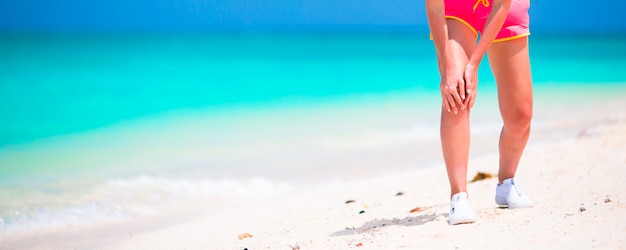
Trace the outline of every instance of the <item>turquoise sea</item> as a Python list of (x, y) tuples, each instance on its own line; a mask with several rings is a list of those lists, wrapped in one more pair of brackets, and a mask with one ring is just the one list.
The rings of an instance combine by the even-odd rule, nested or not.
[[(299, 187), (412, 169), (440, 164), (438, 138), (439, 86), (433, 48), (427, 32), (400, 30), (352, 31), (219, 31), (203, 33), (150, 33), (0, 34), (0, 222), (0, 233), (137, 218), (174, 210), (186, 203), (209, 211), (225, 204), (285, 193)], [(531, 40), (531, 57), (536, 98), (577, 102), (572, 97), (593, 100), (626, 97), (626, 36), (533, 36)], [(479, 98), (494, 101), (495, 87), (485, 60), (480, 71)], [(478, 110), (473, 123), (475, 131), (498, 131), (500, 117), (483, 115)], [(496, 110), (497, 103), (476, 104), (488, 113)]]

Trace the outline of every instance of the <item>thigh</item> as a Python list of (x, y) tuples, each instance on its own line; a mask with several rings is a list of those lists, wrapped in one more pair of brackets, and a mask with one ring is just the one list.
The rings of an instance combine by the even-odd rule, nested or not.
[(532, 81), (527, 37), (520, 38), (501, 42), (496, 42), (491, 45), (488, 51), (489, 62), (497, 84), (500, 109), (505, 123), (517, 120), (524, 116), (528, 118), (532, 115)]
[[(453, 111), (452, 115), (457, 114), (458, 111), (462, 111), (462, 103), (461, 96), (465, 91), (463, 80), (464, 72), (466, 65), (469, 60), (470, 56), (475, 49), (475, 37), (473, 31), (460, 21), (453, 19), (446, 19), (446, 24), (448, 35), (448, 39), (445, 46), (444, 58), (438, 58), (439, 62), (441, 76), (442, 76), (440, 84), (443, 102), (443, 108), (449, 111), (443, 113), (444, 116)], [(457, 119), (462, 116), (455, 116)]]
[(476, 45), (476, 37), (474, 31), (470, 29), (467, 25), (458, 20), (447, 18), (446, 22), (448, 29), (448, 39), (446, 49), (450, 49), (453, 53), (454, 59), (454, 66), (459, 68), (462, 73), (472, 53), (475, 49)]

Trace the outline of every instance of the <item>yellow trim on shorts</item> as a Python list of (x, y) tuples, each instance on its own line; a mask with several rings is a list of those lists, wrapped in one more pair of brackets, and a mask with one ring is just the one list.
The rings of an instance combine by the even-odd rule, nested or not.
[(446, 14), (445, 18), (450, 19), (456, 20), (462, 23), (468, 27), (475, 35), (475, 37), (478, 37), (478, 33), (476, 29), (473, 27), (466, 21), (458, 17), (452, 16), (447, 16)]
[(528, 32), (526, 33), (520, 34), (515, 36), (503, 38), (497, 39), (496, 39), (492, 42), (503, 42), (512, 40), (520, 38), (529, 36), (530, 34), (530, 32)]

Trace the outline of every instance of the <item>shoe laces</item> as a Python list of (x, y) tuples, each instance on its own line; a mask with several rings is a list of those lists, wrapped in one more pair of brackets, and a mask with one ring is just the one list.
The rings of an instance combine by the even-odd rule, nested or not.
[(523, 196), (524, 194), (523, 190), (519, 187), (516, 184), (515, 186), (515, 182), (513, 179), (511, 183), (512, 188), (514, 188), (516, 193), (519, 195), (517, 196)]

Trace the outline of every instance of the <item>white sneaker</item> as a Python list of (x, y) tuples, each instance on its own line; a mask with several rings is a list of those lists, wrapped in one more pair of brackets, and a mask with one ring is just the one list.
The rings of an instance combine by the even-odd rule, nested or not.
[(520, 187), (516, 185), (513, 177), (508, 179), (504, 180), (502, 184), (497, 185), (496, 189), (496, 193), (495, 200), (497, 204), (502, 206), (506, 206), (510, 209), (523, 208), (528, 208), (534, 205), (532, 201), (526, 196), (524, 194)]
[(460, 224), (471, 223), (475, 222), (475, 218), (474, 213), (469, 202), (467, 193), (461, 192), (454, 195), (451, 200), (451, 205), (449, 215), (449, 221), (450, 225), (455, 225)]

